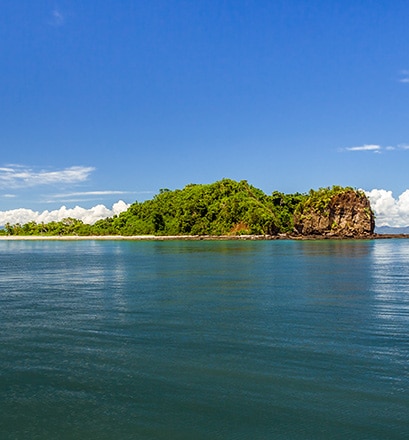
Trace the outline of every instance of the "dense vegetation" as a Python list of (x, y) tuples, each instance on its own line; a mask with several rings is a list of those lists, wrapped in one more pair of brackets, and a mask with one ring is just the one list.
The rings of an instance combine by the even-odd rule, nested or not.
[(319, 212), (324, 212), (335, 195), (350, 191), (355, 191), (352, 187), (333, 186), (332, 188), (321, 188), (317, 190), (311, 189), (303, 204), (298, 208), (306, 209), (304, 208), (312, 209)]
[(294, 214), (315, 205), (319, 210), (324, 209), (334, 195), (352, 189), (339, 187), (322, 188), (317, 191), (312, 190), (307, 194), (285, 194), (275, 191), (270, 196), (244, 181), (237, 182), (229, 179), (224, 179), (211, 184), (191, 184), (180, 190), (163, 189), (152, 199), (141, 203), (136, 202), (120, 215), (98, 221), (92, 225), (84, 224), (82, 221), (70, 218), (57, 222), (39, 224), (32, 222), (22, 225), (18, 224), (14, 225), (7, 224), (0, 233), (8, 235), (108, 235), (224, 235), (253, 234), (275, 234), (292, 232), (294, 227)]

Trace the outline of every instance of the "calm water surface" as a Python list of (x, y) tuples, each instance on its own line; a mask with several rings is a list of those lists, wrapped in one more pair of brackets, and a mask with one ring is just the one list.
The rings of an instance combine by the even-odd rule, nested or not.
[(376, 241), (150, 242), (113, 241), (45, 242), (0, 242), (0, 439), (189, 439), (409, 439), (409, 240)]

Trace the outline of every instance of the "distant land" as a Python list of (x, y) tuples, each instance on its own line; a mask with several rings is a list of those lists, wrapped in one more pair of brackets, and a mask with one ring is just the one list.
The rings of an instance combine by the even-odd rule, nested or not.
[(401, 234), (409, 234), (409, 226), (407, 227), (395, 227), (385, 226), (381, 226), (379, 227), (375, 227), (375, 233), (380, 234), (386, 234), (390, 235)]

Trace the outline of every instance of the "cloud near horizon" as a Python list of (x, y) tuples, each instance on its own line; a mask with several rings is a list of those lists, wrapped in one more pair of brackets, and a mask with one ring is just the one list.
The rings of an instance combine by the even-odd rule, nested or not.
[(409, 189), (405, 191), (396, 199), (393, 196), (392, 191), (388, 191), (383, 189), (373, 189), (373, 190), (365, 192), (369, 199), (376, 218), (376, 226), (404, 227), (409, 226)]
[(78, 183), (87, 180), (91, 172), (95, 170), (95, 167), (75, 166), (69, 167), (64, 169), (51, 171), (47, 170), (41, 170), (37, 171), (29, 167), (21, 165), (8, 165), (10, 166), (0, 167), (0, 187), (15, 188), (29, 187), (61, 183)]
[(130, 205), (121, 200), (113, 204), (111, 209), (109, 209), (104, 205), (100, 204), (88, 209), (77, 206), (74, 208), (69, 209), (63, 206), (57, 210), (50, 211), (46, 210), (42, 212), (34, 211), (30, 209), (20, 208), (7, 211), (0, 211), (0, 225), (3, 226), (7, 223), (12, 224), (20, 223), (21, 224), (25, 224), (33, 221), (37, 223), (48, 223), (53, 221), (57, 222), (69, 217), (80, 220), (87, 224), (93, 224), (98, 220), (117, 215), (127, 210)]

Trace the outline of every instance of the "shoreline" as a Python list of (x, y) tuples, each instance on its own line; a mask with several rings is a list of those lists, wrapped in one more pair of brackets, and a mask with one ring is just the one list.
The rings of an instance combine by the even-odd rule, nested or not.
[(98, 236), (94, 235), (88, 236), (73, 236), (69, 235), (65, 236), (28, 235), (29, 236), (15, 235), (0, 235), (0, 241), (88, 241), (107, 241), (175, 241), (179, 240), (184, 241), (195, 241), (250, 240), (296, 240), (300, 241), (307, 240), (362, 240), (385, 239), (409, 239), (409, 234), (376, 234), (365, 236), (350, 237), (346, 236), (301, 236), (282, 234), (277, 235), (223, 235), (219, 236), (211, 235), (188, 235), (168, 236), (146, 235), (125, 236), (121, 235), (112, 235)]
[[(1, 236), (0, 234), (0, 241), (44, 241), (48, 240), (55, 241), (66, 241), (103, 240), (120, 241), (175, 241), (179, 240), (184, 241), (202, 241), (206, 240), (210, 241), (223, 240), (270, 240), (283, 239), (283, 237), (264, 235), (236, 235), (238, 236), (223, 235), (219, 236), (215, 235), (181, 235), (169, 236), (147, 235), (136, 235), (132, 236), (114, 235), (96, 236), (98, 235), (84, 236), (74, 236), (70, 235), (64, 236), (51, 236), (41, 235), (23, 236), (17, 235)], [(289, 237), (285, 237), (285, 239), (289, 239)]]

